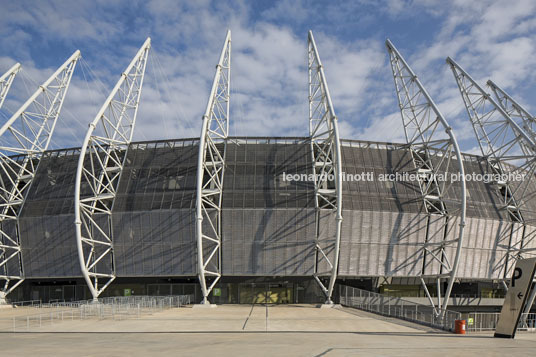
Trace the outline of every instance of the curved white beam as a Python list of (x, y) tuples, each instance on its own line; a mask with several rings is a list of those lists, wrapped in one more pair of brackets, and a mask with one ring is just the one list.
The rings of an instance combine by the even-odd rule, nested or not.
[[(37, 89), (34, 93), (13, 115), (0, 129), (0, 277), (4, 282), (0, 294), (0, 301), (24, 281), (24, 273), (19, 233), (18, 220), (42, 155), (47, 149), (63, 104), (64, 99), (76, 65), (80, 57), (80, 51), (76, 51), (54, 74)], [(12, 69), (18, 70), (17, 64)]]
[(210, 304), (208, 296), (221, 277), (221, 209), (226, 149), (226, 138), (228, 137), (229, 121), (230, 79), (231, 53), (231, 31), (228, 30), (216, 70), (211, 91), (203, 119), (199, 145), (196, 202), (196, 229), (198, 276), (203, 296), (202, 304)]
[[(128, 147), (132, 139), (142, 88), (148, 54), (152, 41), (148, 37), (119, 80), (94, 119), (89, 125), (81, 150), (76, 175), (74, 200), (76, 237), (78, 253), (82, 274), (95, 301), (116, 277), (113, 250), (112, 223), (112, 210), (116, 195), (117, 186), (123, 169)], [(94, 133), (98, 126), (103, 131), (98, 135)], [(105, 282), (99, 286), (99, 279)]]
[[(416, 75), (389, 39), (385, 41), (390, 58), (390, 62), (407, 142), (410, 146), (411, 153), (415, 168), (419, 174), (419, 183), (425, 208), (429, 216), (433, 214), (443, 216), (442, 236), (447, 237), (449, 226), (449, 219), (456, 218), (460, 220), (458, 233), (455, 239), (446, 238), (443, 242), (433, 244), (427, 241), (423, 249), (429, 257), (437, 260), (441, 267), (440, 274), (435, 276), (439, 284), (440, 279), (448, 278), (448, 285), (443, 297), (443, 303), (438, 299), (439, 310), (438, 315), (444, 316), (455, 279), (462, 251), (466, 211), (466, 187), (463, 160), (457, 140), (452, 129)], [(449, 190), (454, 190), (450, 182), (441, 182), (436, 179), (442, 175), (450, 175), (452, 166), (460, 175), (460, 201), (447, 205), (446, 201)], [(448, 262), (446, 248), (455, 247), (455, 256), (452, 265)], [(422, 283), (431, 301), (426, 284)], [(457, 159), (454, 164), (452, 158)]]
[(0, 108), (1, 108), (3, 104), (9, 90), (16, 74), (20, 71), (21, 67), (20, 63), (17, 63), (13, 66), (5, 73), (0, 77)]
[[(314, 277), (326, 296), (326, 304), (332, 304), (332, 293), (337, 277), (340, 248), (342, 217), (342, 164), (338, 124), (323, 68), (312, 32), (308, 32), (308, 62), (309, 84), (309, 128), (315, 187), (316, 227), (316, 239), (315, 243), (316, 255)], [(334, 241), (332, 244), (329, 238), (323, 237), (321, 217), (323, 212), (328, 213), (328, 220), (334, 213), (336, 225)], [(323, 276), (329, 276), (329, 282), (327, 288), (320, 279)], [(327, 266), (328, 271), (323, 271), (323, 266)], [(334, 177), (330, 182), (329, 176)]]

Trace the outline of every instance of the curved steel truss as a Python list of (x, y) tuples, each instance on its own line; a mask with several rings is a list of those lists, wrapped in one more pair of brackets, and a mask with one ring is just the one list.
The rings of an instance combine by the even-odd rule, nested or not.
[(21, 67), (20, 63), (17, 63), (13, 66), (5, 73), (0, 77), (0, 108), (1, 108), (13, 81), (17, 73), (20, 71)]
[(509, 116), (507, 112), (451, 58), (446, 59), (451, 68), (457, 83), (482, 153), (487, 160), (494, 173), (503, 175), (509, 173), (524, 175), (527, 178), (519, 182), (512, 182), (507, 179), (494, 182), (501, 197), (503, 209), (507, 210), (512, 221), (524, 223), (522, 208), (534, 197), (536, 193), (531, 182), (536, 169), (536, 147), (533, 139)]
[[(536, 118), (530, 114), (527, 110), (502, 89), (492, 81), (488, 79), (487, 84), (492, 90), (498, 103), (507, 114), (536, 142)], [(521, 257), (529, 251), (534, 254), (534, 249), (527, 249), (524, 247), (532, 238), (527, 239), (526, 233), (524, 234), (522, 247), (516, 251), (514, 248), (514, 259)], [(536, 298), (536, 288), (532, 288), (532, 291), (527, 301), (524, 311), (524, 313), (529, 313)]]
[(196, 228), (198, 275), (203, 296), (202, 304), (209, 304), (208, 296), (221, 277), (221, 209), (226, 147), (225, 139), (228, 137), (229, 121), (230, 79), (231, 51), (231, 32), (228, 31), (216, 70), (210, 95), (203, 119), (199, 145), (196, 204)]
[[(324, 72), (312, 32), (309, 30), (308, 39), (309, 105), (309, 127), (313, 167), (315, 182), (316, 234), (315, 247), (316, 255), (314, 277), (326, 296), (326, 303), (331, 304), (332, 293), (337, 276), (341, 236), (342, 214), (342, 184), (341, 149), (337, 121)], [(336, 223), (335, 232), (326, 232), (328, 225), (325, 219), (332, 219), (333, 215)], [(329, 281), (327, 286), (319, 279), (324, 276), (329, 276)]]
[[(413, 71), (392, 43), (387, 39), (386, 46), (389, 54), (391, 67), (406, 138), (417, 175), (425, 210), (428, 215), (427, 239), (424, 245), (424, 260), (421, 281), (427, 295), (437, 314), (442, 316), (446, 310), (456, 275), (461, 255), (464, 232), (466, 208), (466, 190), (464, 168), (460, 149), (452, 129)], [(424, 276), (437, 278), (438, 294), (438, 304), (437, 309), (434, 305), (424, 280)], [(431, 239), (433, 234), (430, 230), (430, 220), (435, 220), (441, 216), (441, 240)], [(436, 275), (428, 273), (425, 265), (428, 260), (434, 260), (440, 265)], [(441, 175), (447, 177), (452, 173), (460, 173), (460, 186), (454, 186), (451, 180), (440, 180)], [(448, 279), (448, 284), (441, 303), (441, 279)], [(459, 221), (459, 230), (450, 235), (451, 221)], [(455, 249), (454, 259), (449, 262), (449, 253)], [(459, 190), (459, 195), (452, 191)], [(458, 196), (457, 201), (451, 198)]]
[[(128, 147), (132, 139), (151, 40), (148, 37), (115, 86), (89, 127), (82, 146), (77, 169), (75, 185), (75, 220), (77, 247), (82, 272), (94, 300), (102, 293), (116, 277), (113, 250), (112, 223), (112, 210), (116, 195), (118, 183), (123, 169)], [(102, 131), (98, 134), (94, 133), (97, 127)]]
[[(0, 279), (4, 281), (0, 294), (0, 300), (15, 289), (24, 279), (24, 274), (18, 224), (18, 219), (42, 155), (47, 150), (75, 67), (80, 57), (80, 52), (76, 51), (52, 76), (37, 89), (34, 93), (0, 129), (0, 275)], [(15, 72), (12, 72), (11, 77), (8, 81), (12, 80)]]
[[(497, 192), (501, 199), (502, 207), (507, 212), (512, 224), (507, 251), (504, 258), (505, 266), (503, 273), (503, 279), (508, 279), (511, 268), (516, 264), (509, 264), (509, 261), (521, 258), (524, 251), (523, 242), (513, 242), (515, 222), (526, 226), (527, 220), (524, 216), (523, 211), (527, 204), (536, 194), (534, 186), (534, 175), (536, 171), (536, 152), (535, 139), (531, 130), (532, 121), (526, 116), (527, 112), (523, 109), (493, 83), (490, 86), (499, 100), (500, 105), (481, 87), (452, 59), (447, 58), (447, 62), (451, 68), (457, 83), (481, 150), (493, 173), (503, 175), (503, 179), (494, 182)], [(522, 180), (512, 181), (506, 173), (524, 175)], [(521, 118), (521, 124), (530, 134), (521, 129), (513, 117)], [(531, 295), (529, 309), (534, 298), (534, 291)]]
[(508, 94), (491, 80), (487, 80), (487, 84), (493, 91), (498, 103), (502, 108), (518, 125), (520, 127), (536, 142), (536, 118), (532, 115), (522, 106), (517, 102)]

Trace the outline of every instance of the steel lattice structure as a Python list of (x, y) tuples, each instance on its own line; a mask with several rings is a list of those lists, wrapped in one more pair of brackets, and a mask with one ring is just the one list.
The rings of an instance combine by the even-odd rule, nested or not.
[[(536, 146), (533, 139), (514, 121), (510, 115), (451, 58), (446, 59), (451, 68), (457, 83), (481, 150), (493, 173), (503, 177), (494, 183), (501, 200), (502, 205), (501, 209), (506, 210), (512, 223), (512, 229), (510, 233), (510, 242), (514, 233), (514, 223), (526, 225), (527, 221), (523, 214), (523, 209), (536, 194), (533, 183), (533, 177), (536, 171)], [(523, 256), (523, 241), (516, 243), (509, 242), (509, 248), (504, 258), (507, 264), (510, 259), (515, 260)], [(508, 173), (523, 175), (521, 182), (509, 180)], [(503, 280), (508, 278), (512, 264), (504, 269)]]
[[(116, 277), (113, 250), (112, 221), (111, 214), (116, 195), (117, 188), (133, 133), (141, 94), (147, 59), (152, 41), (148, 37), (115, 86), (89, 127), (82, 146), (77, 168), (75, 188), (75, 222), (77, 246), (81, 269), (94, 300), (102, 293)], [(93, 133), (98, 126), (102, 130), (102, 134)], [(99, 286), (99, 279), (105, 282)]]
[(518, 125), (520, 127), (536, 142), (536, 118), (532, 115), (522, 106), (517, 102), (508, 94), (491, 80), (487, 80), (487, 84), (492, 90), (497, 100), (497, 102), (502, 108)]
[(21, 244), (19, 233), (19, 217), (42, 155), (48, 148), (68, 88), (76, 65), (80, 57), (80, 51), (76, 51), (52, 76), (37, 89), (34, 93), (13, 115), (0, 129), (0, 196), (1, 200), (0, 227), (0, 277), (4, 282), (0, 295), (0, 301), (24, 281)]
[[(487, 84), (489, 88), (491, 88), (497, 100), (497, 102), (508, 115), (536, 142), (536, 118), (530, 114), (527, 110), (516, 101), (506, 92), (492, 81), (488, 79)], [(536, 289), (533, 288), (526, 305), (524, 312), (529, 313), (534, 301), (536, 297)], [(520, 256), (528, 250), (523, 247), (517, 252)], [(527, 243), (524, 236), (523, 246)], [(518, 257), (515, 255), (514, 259)]]
[[(427, 238), (423, 248), (426, 257), (430, 257), (441, 265), (439, 272), (436, 276), (438, 289), (437, 309), (434, 304), (424, 280), (426, 259), (424, 262), (421, 279), (422, 284), (429, 300), (438, 315), (442, 316), (446, 310), (461, 256), (464, 233), (466, 210), (466, 188), (464, 167), (460, 149), (454, 133), (446, 120), (415, 74), (393, 44), (387, 39), (386, 44), (388, 52), (406, 139), (418, 177), (418, 181), (428, 219)], [(441, 240), (432, 240), (430, 229), (430, 221), (436, 219), (441, 216)], [(449, 175), (454, 172), (460, 173), (460, 184), (458, 189), (453, 185), (451, 180), (438, 180), (439, 177)], [(448, 203), (449, 197), (449, 191), (460, 190), (459, 196), (461, 200)], [(459, 231), (451, 238), (450, 229), (455, 227), (450, 223), (459, 219)], [(448, 284), (441, 303), (441, 279), (448, 279)], [(454, 261), (450, 262), (448, 249), (455, 249)]]
[(524, 180), (519, 184), (503, 180), (495, 183), (501, 196), (503, 208), (507, 210), (512, 221), (524, 223), (522, 208), (536, 193), (531, 190), (531, 179), (536, 169), (536, 146), (533, 139), (509, 116), (507, 112), (452, 59), (448, 57), (447, 62), (452, 69), (483, 156), (487, 159), (492, 170), (497, 174), (518, 173), (529, 178)]
[(20, 71), (21, 67), (20, 63), (17, 63), (13, 66), (5, 73), (0, 77), (0, 108), (1, 108), (13, 81), (17, 73)]
[[(225, 140), (228, 136), (229, 124), (230, 77), (231, 55), (231, 33), (229, 29), (226, 36), (223, 48), (217, 65), (212, 87), (203, 119), (199, 145), (196, 202), (196, 227), (198, 276), (203, 296), (202, 304), (209, 304), (208, 296), (221, 277), (221, 209), (226, 147)], [(210, 285), (207, 284), (210, 278)]]
[[(315, 188), (316, 226), (316, 239), (315, 244), (316, 252), (314, 277), (326, 296), (326, 304), (333, 304), (331, 299), (334, 285), (337, 277), (340, 248), (342, 217), (342, 169), (341, 148), (337, 120), (324, 73), (312, 32), (309, 30), (308, 39), (309, 105), (309, 127)], [(334, 214), (336, 224), (334, 241), (328, 236), (330, 232), (325, 232), (327, 226), (325, 219), (332, 219)], [(329, 282), (327, 288), (319, 278), (323, 276), (329, 276)], [(323, 271), (325, 265), (329, 270)]]

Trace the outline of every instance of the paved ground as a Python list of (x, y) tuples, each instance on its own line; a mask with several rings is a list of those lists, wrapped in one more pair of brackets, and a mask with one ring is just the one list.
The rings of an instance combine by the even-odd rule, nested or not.
[[(198, 309), (186, 308), (170, 310), (137, 319), (118, 321), (102, 320), (66, 321), (34, 329), (32, 333), (0, 333), (0, 345), (5, 356), (18, 356), (37, 354), (47, 356), (77, 355), (90, 356), (176, 355), (181, 356), (393, 356), (456, 356), (460, 355), (501, 356), (533, 356), (536, 349), (536, 334), (519, 334), (515, 340), (495, 339), (489, 334), (458, 336), (428, 329), (420, 326), (351, 309), (319, 309), (309, 305), (287, 306), (265, 306), (227, 305), (211, 309)], [(5, 314), (0, 311), (0, 318)]]

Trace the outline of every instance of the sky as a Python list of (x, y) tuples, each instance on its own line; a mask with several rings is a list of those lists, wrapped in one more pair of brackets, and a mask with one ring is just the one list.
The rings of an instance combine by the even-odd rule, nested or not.
[(477, 153), (477, 144), (452, 73), (445, 61), (447, 55), (454, 59), (482, 85), (490, 78), (534, 114), (536, 110), (536, 2), (532, 0), (488, 1), (385, 0), (327, 1), (290, 0), (272, 1), (169, 1), (165, 0), (129, 1), (23, 1), (0, 0), (0, 73), (4, 72), (19, 61), (24, 69), (16, 78), (0, 113), (0, 120), (5, 122), (44, 80), (78, 48), (83, 55), (76, 69), (49, 148), (79, 147), (91, 122), (121, 74), (149, 35), (152, 42), (134, 136), (134, 140), (150, 140), (198, 137), (215, 70), (227, 29), (232, 30), (230, 134), (244, 136), (308, 136), (307, 31), (313, 31), (337, 115), (342, 138), (377, 141), (405, 142), (385, 42), (389, 37), (414, 70), (452, 127), (463, 151)]

